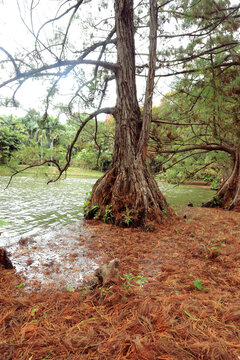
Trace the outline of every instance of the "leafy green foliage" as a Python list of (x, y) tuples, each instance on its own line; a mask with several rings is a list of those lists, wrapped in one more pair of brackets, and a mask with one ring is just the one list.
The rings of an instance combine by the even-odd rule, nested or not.
[(200, 290), (202, 289), (202, 284), (200, 280), (195, 280), (194, 284), (193, 284), (195, 288), (195, 289)]
[(133, 214), (134, 210), (130, 209), (127, 206), (126, 208), (126, 213), (123, 213), (122, 215), (123, 219), (123, 223), (128, 227), (132, 224), (133, 219), (131, 215)]
[(25, 287), (25, 283), (20, 283), (20, 284), (16, 286), (19, 288), (24, 288)]
[(103, 221), (107, 223), (110, 223), (114, 221), (114, 217), (112, 213), (112, 205), (107, 205), (105, 209), (105, 214), (103, 216)]
[(14, 118), (15, 117), (11, 116), (9, 117), (1, 117), (0, 120), (0, 163), (6, 164), (11, 158), (14, 152), (15, 151), (19, 149), (21, 144), (24, 140), (26, 136), (25, 133), (24, 128), (19, 120)]
[[(32, 109), (30, 109), (24, 118), (15, 118), (12, 116), (0, 118), (0, 162), (7, 163), (16, 169), (17, 164), (34, 164), (44, 160), (54, 160), (59, 162), (59, 164), (65, 162), (66, 154), (70, 143), (74, 137), (79, 125), (74, 117), (65, 124), (61, 124), (58, 118), (50, 116), (44, 121), (39, 113)], [(114, 135), (114, 119), (111, 118), (106, 121), (98, 124), (97, 135), (95, 132), (95, 121), (90, 121), (84, 129), (73, 150), (72, 165), (90, 169), (106, 170), (111, 162), (112, 158)]]
[(72, 284), (68, 284), (67, 287), (67, 291), (72, 293), (76, 291), (75, 290), (72, 286)]
[[(179, 46), (168, 47), (164, 53), (168, 62), (179, 65), (178, 71), (182, 71), (182, 75), (174, 80), (171, 93), (166, 94), (159, 107), (153, 110), (154, 120), (161, 121), (159, 125), (153, 123), (150, 142), (153, 151), (152, 155), (156, 160), (159, 153), (163, 158), (153, 166), (161, 173), (161, 178), (173, 183), (179, 183), (188, 182), (192, 180), (212, 182), (212, 188), (217, 189), (219, 181), (229, 176), (233, 162), (231, 156), (225, 152), (227, 147), (238, 147), (240, 136), (240, 105), (239, 101), (240, 87), (240, 75), (239, 66), (233, 66), (226, 67), (226, 59), (234, 59), (239, 50), (239, 26), (238, 16), (230, 17), (229, 1), (197, 1), (176, 1), (170, 5), (172, 23), (176, 18), (176, 25), (181, 24), (181, 32), (196, 33), (194, 37), (189, 36), (189, 40)], [(225, 17), (219, 21), (219, 7)], [(212, 151), (215, 146), (223, 147), (218, 151)], [(191, 150), (184, 152), (177, 152), (188, 148)], [(207, 33), (201, 29), (210, 29)], [(163, 153), (169, 150), (169, 154)]]
[(96, 126), (95, 121), (91, 121), (86, 125), (81, 134), (80, 138), (77, 142), (77, 148), (78, 152), (74, 156), (72, 162), (75, 166), (79, 166), (84, 168), (93, 169), (97, 169), (103, 171), (107, 170), (112, 160), (114, 137), (114, 119), (110, 118), (104, 122), (99, 122), (96, 134)]
[(136, 276), (131, 273), (124, 275), (125, 282), (123, 284), (124, 288), (128, 290), (132, 287), (137, 286), (143, 286), (148, 280), (148, 278), (141, 275), (138, 275)]

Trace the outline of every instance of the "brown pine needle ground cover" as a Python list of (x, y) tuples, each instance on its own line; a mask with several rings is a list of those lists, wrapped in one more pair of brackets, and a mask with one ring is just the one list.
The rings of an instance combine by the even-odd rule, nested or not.
[(102, 359), (184, 360), (192, 359), (215, 360), (240, 360), (240, 214), (216, 209), (185, 209), (187, 220), (180, 217), (168, 226), (160, 227), (152, 233), (133, 229), (120, 228), (95, 221), (86, 223), (86, 227), (91, 235), (88, 244), (93, 257), (100, 253), (103, 263), (119, 257), (121, 279), (91, 291), (87, 286), (67, 291), (57, 291), (47, 287), (39, 291), (28, 291), (19, 286), (22, 280), (11, 270), (0, 270), (0, 352), (2, 360), (55, 360)]

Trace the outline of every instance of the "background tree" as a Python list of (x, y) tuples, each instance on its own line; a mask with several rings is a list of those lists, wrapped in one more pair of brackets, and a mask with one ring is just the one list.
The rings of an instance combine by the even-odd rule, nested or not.
[(78, 151), (74, 157), (72, 163), (78, 165), (80, 161), (80, 166), (95, 170), (106, 171), (109, 167), (112, 161), (114, 138), (114, 126), (113, 121), (97, 122), (95, 120), (91, 120), (85, 127), (82, 132), (81, 136), (77, 142), (75, 149), (78, 148)]
[[(161, 120), (153, 120), (164, 126), (171, 125), (166, 132), (169, 139), (161, 144), (162, 154), (170, 154), (168, 158), (172, 163), (168, 167), (177, 166), (182, 160), (191, 170), (187, 175), (188, 179), (194, 172), (194, 167), (201, 157), (205, 158), (204, 164), (197, 171), (206, 171), (206, 167), (212, 167), (215, 162), (224, 160), (229, 169), (233, 163), (233, 169), (213, 200), (208, 205), (220, 204), (225, 207), (233, 208), (238, 206), (239, 196), (239, 154), (239, 134), (238, 125), (239, 103), (237, 94), (239, 90), (239, 41), (240, 37), (239, 30), (240, 22), (239, 5), (234, 6), (228, 1), (210, 1), (186, 2), (181, 3), (177, 2), (170, 7), (174, 15), (181, 23), (180, 35), (170, 33), (167, 37), (171, 39), (178, 37), (185, 39), (185, 47), (169, 49), (168, 67), (171, 72), (166, 76), (174, 74), (178, 76), (173, 84), (174, 90), (167, 98), (167, 102), (162, 109)], [(227, 155), (219, 155), (219, 150)], [(161, 37), (166, 38), (165, 33)]]
[(8, 116), (4, 116), (0, 118), (0, 163), (4, 164), (8, 163), (12, 156), (14, 152), (20, 148), (21, 144), (24, 140), (26, 138), (26, 134), (23, 126), (19, 120), (19, 119), (15, 118), (12, 116), (6, 117)]
[(21, 121), (27, 131), (29, 136), (28, 137), (29, 141), (34, 139), (38, 128), (38, 124), (39, 120), (41, 117), (40, 113), (38, 112), (34, 109), (29, 109), (24, 117), (22, 117)]
[[(238, 203), (238, 190), (239, 176), (238, 172), (239, 164), (239, 143), (240, 139), (239, 126), (239, 101), (238, 97), (239, 89), (239, 68), (235, 67), (221, 71), (214, 70), (202, 73), (201, 80), (195, 83), (191, 81), (187, 81), (186, 77), (178, 82), (174, 96), (174, 100), (169, 102), (168, 107), (165, 106), (165, 117), (163, 110), (162, 120), (156, 120), (164, 123), (164, 126), (170, 126), (166, 123), (174, 124), (174, 128), (171, 126), (167, 133), (171, 141), (163, 143), (162, 153), (169, 153), (169, 159), (172, 164), (168, 165), (164, 168), (171, 168), (181, 163), (187, 165), (190, 161), (189, 172), (186, 176), (189, 180), (195, 172), (202, 171), (206, 174), (206, 168), (211, 167), (216, 163), (221, 166), (220, 162), (224, 163), (225, 179), (214, 200), (207, 205), (220, 205), (224, 207), (235, 207)], [(208, 62), (213, 62), (212, 54)], [(201, 159), (205, 159), (203, 165)], [(219, 154), (219, 152), (227, 154)], [(179, 176), (181, 180), (181, 172)], [(155, 141), (157, 141), (156, 134)]]

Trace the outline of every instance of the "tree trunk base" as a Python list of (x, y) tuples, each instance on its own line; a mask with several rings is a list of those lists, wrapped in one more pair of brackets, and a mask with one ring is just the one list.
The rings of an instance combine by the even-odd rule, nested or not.
[(217, 194), (213, 199), (207, 202), (202, 204), (201, 207), (211, 208), (220, 207), (224, 207), (222, 206), (223, 202), (223, 198), (218, 196)]
[(223, 184), (216, 194), (212, 200), (202, 205), (204, 207), (220, 207), (227, 210), (231, 210), (240, 211), (240, 155), (239, 150), (236, 150), (234, 158), (234, 164), (231, 175), (229, 177)]
[(219, 207), (229, 211), (233, 210), (236, 211), (240, 212), (240, 184), (238, 178), (234, 177), (226, 182), (225, 183), (218, 191), (214, 197), (213, 198), (213, 199), (203, 204), (202, 203), (202, 207), (206, 207), (211, 208)]
[(134, 165), (126, 169), (119, 169), (116, 167), (106, 172), (96, 183), (93, 188), (91, 198), (88, 207), (85, 212), (85, 218), (88, 219), (96, 218), (101, 219), (105, 222), (127, 227), (141, 227), (150, 232), (153, 228), (153, 223), (161, 224), (166, 222), (174, 216), (174, 212), (169, 208), (165, 198), (160, 191), (158, 185), (146, 166), (138, 166)]

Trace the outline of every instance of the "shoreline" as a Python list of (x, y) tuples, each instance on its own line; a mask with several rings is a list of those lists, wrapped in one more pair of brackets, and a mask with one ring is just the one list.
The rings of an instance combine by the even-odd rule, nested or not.
[[(53, 176), (57, 174), (57, 169), (53, 167), (45, 166), (40, 167), (34, 167), (21, 172), (15, 175), (16, 176), (37, 177), (35, 176), (42, 177), (48, 177)], [(67, 177), (87, 177), (98, 178), (102, 176), (104, 172), (76, 167), (69, 167), (67, 173)], [(192, 186), (206, 188), (210, 188), (211, 182), (196, 181), (192, 181), (188, 183), (182, 183), (178, 185), (186, 186)], [(0, 176), (10, 176), (15, 172), (10, 168), (4, 165), (0, 165)], [(178, 184), (173, 184), (169, 183), (165, 180), (157, 179), (157, 181), (165, 183), (172, 185), (176, 185)], [(25, 166), (20, 166), (20, 171)]]

